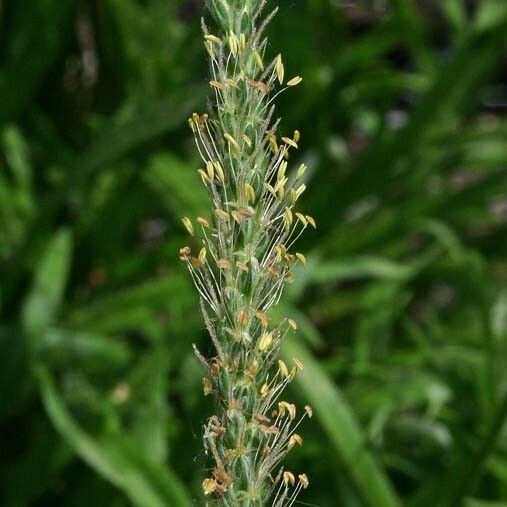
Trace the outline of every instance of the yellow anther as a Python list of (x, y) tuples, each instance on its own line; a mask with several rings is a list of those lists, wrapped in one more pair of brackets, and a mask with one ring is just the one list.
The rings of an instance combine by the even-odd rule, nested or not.
[(219, 161), (216, 161), (212, 164), (214, 164), (215, 170), (218, 178), (223, 184), (225, 180), (225, 178), (224, 172), (222, 166)]
[(297, 258), (302, 264), (306, 266), (307, 262), (306, 258), (303, 254), (299, 253), (297, 253), (295, 254)]
[(208, 174), (202, 169), (199, 169), (198, 172), (204, 184), (206, 185), (210, 182)]
[(226, 84), (234, 88), (239, 88), (237, 82), (234, 80), (230, 78), (226, 78), (225, 81)]
[(202, 226), (206, 228), (209, 228), (210, 226), (209, 222), (205, 219), (201, 217), (197, 217), (196, 221)]
[(231, 267), (231, 264), (229, 260), (225, 259), (219, 259), (217, 262), (217, 266), (221, 269), (227, 269)]
[(244, 142), (246, 143), (249, 148), (253, 147), (252, 146), (252, 142), (250, 138), (245, 134), (242, 137)]
[(264, 333), (261, 337), (258, 343), (258, 347), (259, 351), (263, 352), (270, 348), (273, 342), (273, 337), (271, 333)]
[(289, 371), (286, 364), (281, 360), (279, 360), (278, 363), (278, 371), (282, 377), (287, 378), (289, 377)]
[(181, 220), (185, 228), (192, 237), (194, 234), (194, 229), (193, 225), (191, 221), (188, 217), (183, 217)]
[(222, 42), (221, 39), (216, 36), (211, 34), (208, 34), (204, 36), (205, 40), (218, 44), (219, 44)]
[(198, 260), (199, 264), (204, 265), (206, 261), (206, 255), (207, 253), (205, 248), (203, 247), (200, 251), (198, 256)]
[(296, 358), (293, 358), (293, 361), (296, 367), (299, 371), (303, 371), (304, 367), (303, 362)]
[(256, 315), (257, 318), (261, 323), (265, 328), (269, 324), (269, 320), (268, 316), (264, 313), (259, 311), (257, 311), (255, 315)]
[(302, 81), (303, 80), (301, 76), (296, 76), (289, 81), (288, 80), (287, 86), (291, 87), (300, 84)]
[(223, 210), (219, 209), (217, 209), (216, 208), (215, 213), (222, 221), (229, 221), (230, 219), (230, 217), (228, 213)]
[(224, 90), (225, 88), (223, 84), (217, 81), (213, 80), (212, 79), (209, 83), (213, 88), (221, 90)]
[(214, 179), (215, 172), (213, 163), (209, 161), (207, 161), (206, 164), (206, 169), (209, 179), (212, 180)]
[(248, 315), (248, 313), (244, 310), (242, 310), (237, 314), (236, 319), (239, 325), (243, 326), (243, 327), (247, 325), (249, 320)]
[(296, 434), (294, 434), (289, 438), (288, 447), (289, 451), (291, 449), (296, 445), (302, 446), (303, 444), (303, 439), (300, 435)]
[(249, 203), (254, 203), (256, 199), (255, 192), (253, 188), (250, 184), (246, 183), (245, 186), (245, 192), (247, 196), (247, 199)]
[(309, 480), (306, 474), (302, 474), (298, 475), (299, 480), (304, 489), (306, 489), (309, 485)]
[(296, 143), (293, 139), (286, 137), (282, 137), (282, 141), (286, 144), (292, 147), (297, 149), (298, 148), (297, 141)]
[(231, 52), (233, 56), (236, 56), (238, 52), (238, 39), (236, 35), (232, 32), (231, 32), (228, 38), (228, 41)]
[(205, 495), (209, 495), (215, 492), (217, 488), (218, 484), (215, 480), (210, 478), (205, 478), (202, 484), (202, 488)]
[(257, 65), (261, 71), (264, 70), (264, 64), (262, 58), (258, 52), (256, 50), (254, 53), (254, 57)]
[(227, 132), (225, 135), (224, 133), (224, 137), (228, 142), (230, 147), (237, 151), (238, 152), (240, 151), (240, 147), (236, 140), (229, 134)]
[(205, 396), (207, 396), (211, 394), (213, 390), (211, 381), (206, 377), (204, 377), (202, 381), (203, 385), (203, 391)]
[(284, 471), (283, 476), (283, 481), (286, 486), (290, 486), (288, 485), (294, 486), (295, 484), (295, 476), (289, 471)]
[(296, 175), (296, 179), (300, 179), (305, 173), (307, 169), (307, 168), (306, 164), (301, 164), (298, 168)]
[(313, 217), (306, 215), (305, 217), (308, 223), (315, 229), (317, 228), (316, 223)]
[(278, 152), (278, 148), (277, 139), (275, 135), (271, 135), (269, 138), (269, 142), (271, 150), (276, 154)]
[(303, 225), (305, 228), (307, 225), (307, 221), (306, 217), (302, 214), (298, 212), (296, 212), (295, 215), (297, 218)]
[(280, 84), (283, 84), (285, 69), (284, 71), (284, 66), (283, 64), (281, 55), (278, 55), (276, 59), (275, 66), (275, 70), (278, 80)]
[(304, 193), (306, 189), (306, 185), (305, 184), (301, 184), (296, 190), (296, 194), (297, 198), (298, 198)]

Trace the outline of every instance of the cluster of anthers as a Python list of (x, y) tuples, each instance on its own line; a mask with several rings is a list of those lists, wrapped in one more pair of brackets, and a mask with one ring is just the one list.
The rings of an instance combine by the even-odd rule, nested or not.
[(267, 41), (262, 34), (274, 11), (257, 27), (266, 0), (209, 0), (209, 6), (222, 36), (212, 35), (203, 23), (205, 47), (209, 55), (212, 78), (210, 82), (215, 98), (210, 115), (194, 115), (188, 120), (204, 165), (198, 172), (213, 204), (210, 217), (182, 218), (183, 225), (194, 239), (192, 249), (189, 245), (180, 250), (180, 257), (186, 264), (200, 296), (203, 317), (217, 355), (208, 360), (195, 350), (206, 371), (203, 386), (205, 395), (214, 395), (216, 411), (204, 427), (204, 444), (206, 452), (214, 461), (210, 474), (202, 484), (204, 493), (210, 499), (207, 505), (288, 507), (294, 503), (299, 492), (309, 484), (306, 474), (295, 475), (281, 466), (281, 461), (292, 448), (303, 444), (303, 439), (296, 431), (305, 417), (312, 417), (312, 409), (307, 405), (299, 418), (295, 405), (279, 399), (285, 388), (304, 367), (296, 357), (290, 365), (279, 359), (280, 345), (288, 333), (297, 329), (296, 323), (288, 317), (274, 326), (269, 315), (270, 309), (278, 303), (285, 285), (293, 280), (293, 266), (306, 263), (305, 255), (292, 252), (292, 248), (305, 229), (316, 226), (313, 218), (295, 210), (296, 203), (306, 188), (303, 182), (306, 166), (302, 164), (292, 172), (288, 168), (289, 151), (298, 149), (299, 133), (279, 139), (276, 134), (279, 121), (272, 122), (275, 98), (283, 91), (300, 83), (302, 79), (298, 76), (285, 83), (284, 65), (280, 55), (265, 67), (264, 57)]

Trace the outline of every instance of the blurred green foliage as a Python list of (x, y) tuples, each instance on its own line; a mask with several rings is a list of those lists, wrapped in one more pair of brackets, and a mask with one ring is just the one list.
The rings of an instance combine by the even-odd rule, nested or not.
[[(305, 208), (319, 219), (319, 229), (301, 241), (300, 249), (308, 253), (309, 267), (299, 273), (280, 309), (300, 322), (299, 338), (286, 343), (284, 354), (303, 358), (307, 369), (291, 391), (291, 397), (314, 406), (315, 418), (303, 428), (306, 445), (291, 458), (290, 468), (310, 474), (312, 485), (300, 499), (310, 505), (356, 507), (507, 507), (507, 266), (507, 3), (503, 0), (280, 0), (281, 12), (270, 27), (272, 53), (283, 51), (289, 72), (305, 76), (303, 85), (279, 101), (284, 130), (302, 129), (302, 157), (312, 168)], [(185, 237), (178, 217), (207, 213), (197, 174), (198, 161), (185, 121), (190, 112), (205, 110), (206, 71), (199, 27), (201, 0), (0, 0), (0, 505), (7, 507), (41, 506), (180, 507), (202, 504), (199, 487), (205, 462), (200, 443), (201, 426), (211, 408), (201, 395), (200, 368), (192, 354), (192, 342), (209, 351), (194, 291), (176, 258)]]

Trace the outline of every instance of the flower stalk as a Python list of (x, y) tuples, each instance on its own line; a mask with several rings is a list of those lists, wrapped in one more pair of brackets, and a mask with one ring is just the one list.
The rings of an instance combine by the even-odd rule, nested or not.
[(296, 432), (305, 417), (311, 417), (313, 411), (307, 405), (300, 415), (294, 404), (280, 399), (284, 389), (304, 367), (296, 357), (289, 366), (279, 358), (280, 345), (290, 332), (296, 331), (297, 324), (288, 317), (275, 324), (270, 317), (270, 311), (279, 301), (285, 285), (293, 280), (292, 269), (297, 264), (307, 264), (304, 255), (291, 250), (306, 228), (316, 226), (314, 219), (296, 210), (296, 204), (306, 188), (303, 182), (306, 165), (289, 170), (289, 154), (298, 148), (301, 134), (297, 131), (290, 137), (277, 137), (279, 120), (274, 120), (275, 100), (281, 92), (300, 83), (302, 78), (297, 76), (286, 81), (283, 60), (280, 55), (265, 64), (267, 41), (263, 32), (277, 9), (263, 17), (266, 0), (208, 0), (208, 7), (217, 25), (213, 34), (203, 21), (204, 44), (210, 60), (212, 103), (210, 114), (194, 115), (188, 120), (204, 165), (198, 173), (209, 194), (212, 209), (211, 218), (182, 219), (183, 225), (194, 239), (193, 247), (187, 246), (180, 250), (180, 257), (186, 264), (200, 297), (202, 314), (217, 355), (207, 360), (193, 347), (206, 372), (203, 382), (204, 395), (214, 396), (216, 412), (206, 423), (203, 436), (205, 451), (214, 464), (202, 485), (208, 506), (247, 507), (288, 507), (294, 503), (300, 491), (309, 485), (306, 474), (295, 474), (283, 468), (282, 461), (291, 448), (304, 444), (302, 437)]

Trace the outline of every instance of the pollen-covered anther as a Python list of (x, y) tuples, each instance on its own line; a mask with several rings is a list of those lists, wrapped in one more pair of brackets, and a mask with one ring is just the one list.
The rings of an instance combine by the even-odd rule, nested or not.
[(213, 180), (215, 175), (214, 165), (211, 161), (207, 161), (209, 162), (206, 162), (206, 169), (209, 180), (211, 181)]
[(205, 248), (203, 246), (200, 251), (197, 260), (200, 265), (204, 265), (206, 263), (206, 259), (207, 253)]
[(224, 80), (227, 85), (236, 89), (240, 88), (239, 87), (236, 81), (230, 78), (227, 78)]
[(248, 135), (244, 134), (243, 134), (242, 138), (246, 145), (250, 148), (252, 147), (252, 141)]
[(194, 229), (193, 225), (191, 221), (188, 217), (183, 217), (181, 220), (181, 221), (188, 233), (192, 236), (194, 235)]
[(272, 152), (276, 154), (278, 151), (279, 150), (276, 135), (275, 136), (274, 134), (269, 137), (269, 145)]
[(306, 186), (305, 184), (302, 184), (295, 190), (296, 194), (296, 199), (300, 199), (299, 198), (306, 190)]
[(205, 396), (206, 396), (210, 395), (213, 391), (212, 383), (211, 382), (207, 377), (204, 377), (202, 382), (203, 384), (203, 392)]
[(248, 312), (244, 310), (240, 310), (237, 315), (236, 318), (237, 323), (241, 326), (244, 327), (248, 324), (249, 320)]
[(312, 418), (313, 416), (313, 411), (311, 407), (312, 406), (306, 405), (304, 408), (305, 411), (309, 418)]
[(273, 337), (272, 333), (264, 333), (261, 337), (258, 343), (258, 347), (259, 351), (263, 352), (269, 349), (273, 343)]
[(255, 192), (253, 188), (249, 183), (245, 183), (243, 187), (243, 192), (245, 196), (248, 203), (254, 203), (256, 199)]
[(259, 51), (254, 51), (254, 54), (255, 62), (261, 71), (264, 70), (264, 64), (261, 55), (257, 52)]
[(317, 228), (316, 222), (312, 216), (306, 215), (305, 217), (308, 223), (315, 229)]
[(230, 134), (226, 133), (225, 135), (224, 133), (224, 137), (227, 141), (230, 147), (233, 151), (238, 152), (240, 151), (240, 147), (238, 143)]
[(203, 169), (199, 169), (198, 172), (204, 184), (205, 185), (207, 186), (210, 182), (209, 176), (208, 175)]
[(206, 34), (204, 38), (205, 38), (206, 41), (212, 42), (216, 44), (220, 44), (222, 42), (220, 38), (214, 35), (210, 34)]
[(300, 76), (296, 76), (287, 82), (287, 86), (291, 87), (295, 86), (299, 84), (303, 81), (303, 78)]
[(282, 141), (287, 145), (292, 147), (296, 149), (298, 149), (298, 145), (297, 142), (290, 138), (286, 137), (282, 137)]
[(297, 324), (294, 320), (289, 318), (287, 321), (288, 325), (290, 326), (293, 331), (297, 331), (298, 328)]
[(299, 481), (304, 489), (306, 489), (309, 485), (309, 480), (306, 474), (299, 474), (298, 477)]
[(197, 217), (196, 221), (202, 226), (206, 228), (209, 228), (210, 226), (209, 222), (205, 219), (201, 217)]
[(243, 222), (245, 220), (250, 219), (253, 215), (253, 214), (252, 210), (248, 207), (249, 208), (244, 208), (230, 212), (236, 222), (239, 223)]
[(256, 381), (256, 377), (259, 370), (259, 366), (256, 360), (255, 360), (245, 369), (244, 373), (247, 378), (253, 383)]
[(269, 424), (271, 423), (271, 419), (264, 415), (259, 413), (258, 413), (254, 415), (254, 418), (257, 422), (265, 424)]
[(271, 435), (277, 435), (280, 431), (278, 427), (274, 425), (270, 425), (270, 426), (262, 424), (259, 424), (259, 428), (264, 434)]
[(294, 434), (289, 438), (288, 447), (289, 451), (291, 449), (296, 445), (302, 446), (303, 444), (303, 438), (298, 434)]
[(228, 269), (231, 267), (231, 263), (229, 260), (225, 259), (218, 259), (217, 264), (217, 266), (221, 269)]
[(230, 32), (230, 34), (228, 38), (228, 42), (231, 53), (233, 56), (237, 56), (239, 49), (239, 42), (237, 37), (234, 32)]
[(285, 401), (282, 401), (278, 403), (278, 410), (279, 414), (283, 417), (287, 412), (289, 415), (290, 420), (294, 420), (296, 416), (296, 406), (293, 404), (289, 403)]
[(248, 83), (254, 88), (260, 91), (261, 93), (266, 94), (269, 92), (269, 86), (265, 83), (261, 81), (253, 80), (249, 80)]
[(283, 481), (286, 486), (294, 486), (296, 481), (294, 474), (289, 471), (284, 471), (283, 476)]
[(298, 168), (296, 174), (296, 179), (300, 179), (305, 173), (307, 169), (307, 168), (306, 164), (302, 163)]
[(296, 253), (295, 255), (300, 262), (304, 265), (306, 266), (307, 262), (306, 257), (301, 253)]
[(202, 488), (205, 495), (209, 495), (213, 493), (217, 490), (217, 485), (218, 485), (217, 481), (211, 478), (205, 478), (202, 484)]
[(307, 221), (306, 217), (302, 214), (298, 212), (296, 212), (295, 215), (296, 217), (303, 226), (306, 227), (308, 222)]
[(279, 360), (278, 363), (278, 371), (282, 378), (288, 378), (289, 376), (289, 371), (286, 364), (281, 360)]
[(269, 323), (269, 318), (265, 313), (258, 311), (255, 314), (256, 318), (260, 321), (263, 327), (267, 327)]
[(238, 48), (240, 52), (244, 52), (246, 48), (246, 35), (243, 33), (241, 33), (239, 37)]
[(187, 246), (185, 246), (179, 250), (180, 258), (180, 260), (185, 261), (189, 261), (191, 257), (191, 248)]
[(224, 90), (225, 88), (223, 84), (215, 80), (212, 80), (208, 83), (214, 88), (220, 90)]
[(303, 371), (304, 369), (304, 367), (303, 362), (296, 358), (293, 358), (293, 360), (294, 364), (299, 371)]
[(215, 209), (215, 213), (219, 219), (225, 222), (228, 222), (230, 219), (229, 213), (221, 209)]
[(283, 84), (284, 76), (285, 72), (283, 63), (281, 55), (276, 56), (275, 65), (275, 70), (277, 78), (280, 84)]

